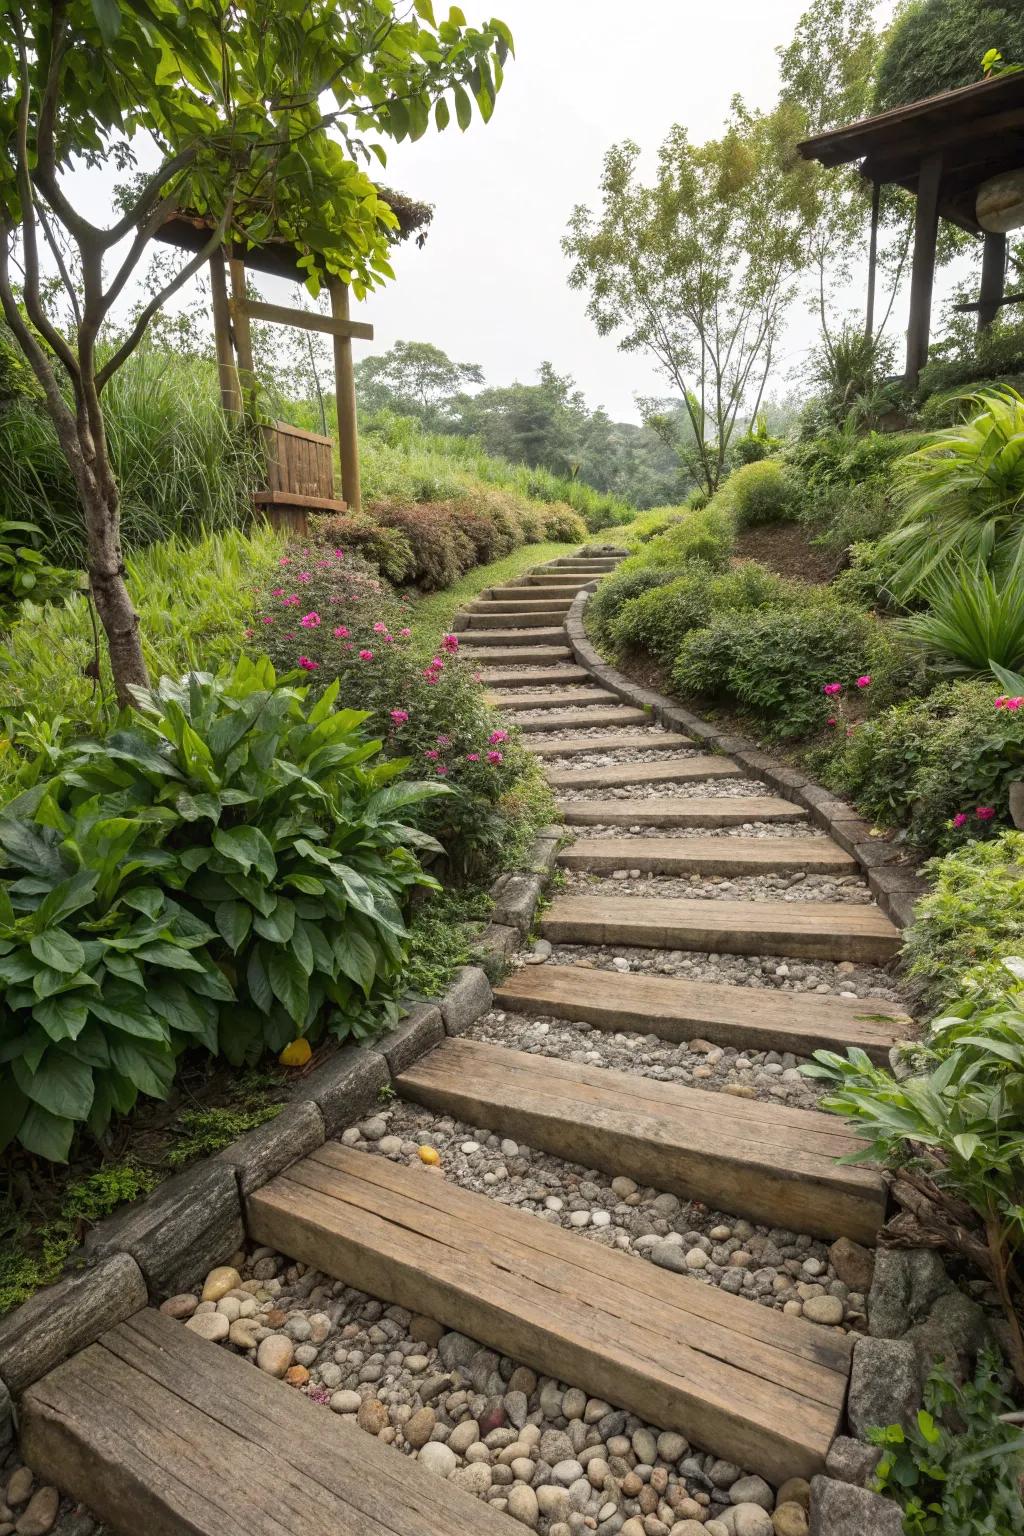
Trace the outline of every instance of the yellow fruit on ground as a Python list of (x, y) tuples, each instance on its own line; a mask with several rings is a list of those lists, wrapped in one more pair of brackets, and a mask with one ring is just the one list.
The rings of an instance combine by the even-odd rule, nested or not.
[(286, 1067), (300, 1067), (306, 1065), (311, 1058), (312, 1050), (307, 1038), (299, 1038), (291, 1043), (282, 1050), (279, 1056), (279, 1063)]
[(421, 1145), (418, 1150), (418, 1154), (422, 1162), (427, 1165), (436, 1166), (440, 1164), (441, 1160), (439, 1152), (434, 1148), (428, 1145)]

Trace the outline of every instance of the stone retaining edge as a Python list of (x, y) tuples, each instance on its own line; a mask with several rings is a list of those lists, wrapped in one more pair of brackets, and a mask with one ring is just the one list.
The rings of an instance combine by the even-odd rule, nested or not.
[(592, 582), (576, 596), (565, 620), (567, 638), (576, 660), (605, 688), (648, 712), (658, 724), (681, 731), (697, 742), (731, 757), (755, 777), (763, 780), (782, 797), (806, 808), (813, 824), (830, 834), (844, 850), (856, 859), (879, 906), (898, 928), (910, 925), (917, 901), (931, 889), (919, 872), (922, 860), (872, 836), (871, 827), (849, 804), (835, 796), (800, 771), (782, 766), (750, 739), (706, 722), (677, 702), (630, 680), (603, 660), (584, 632), (583, 615), (586, 603), (597, 584)]

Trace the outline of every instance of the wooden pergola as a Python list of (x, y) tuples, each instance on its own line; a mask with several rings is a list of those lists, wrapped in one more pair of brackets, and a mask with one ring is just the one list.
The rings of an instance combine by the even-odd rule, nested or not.
[(961, 307), (977, 311), (979, 329), (990, 325), (1002, 305), (1024, 301), (1024, 295), (1005, 295), (1007, 234), (985, 228), (979, 220), (978, 194), (994, 177), (1024, 169), (1024, 73), (1008, 73), (837, 128), (799, 144), (800, 155), (830, 168), (860, 160), (860, 173), (872, 186), (872, 216), (869, 267), (867, 331), (873, 332), (880, 189), (887, 185), (901, 186), (917, 198), (905, 378), (913, 386), (928, 356), (939, 218), (943, 218), (985, 242), (978, 303)]

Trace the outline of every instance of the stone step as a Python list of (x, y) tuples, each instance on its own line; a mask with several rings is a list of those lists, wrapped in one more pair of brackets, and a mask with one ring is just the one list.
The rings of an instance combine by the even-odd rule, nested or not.
[(597, 896), (556, 898), (541, 920), (542, 934), (552, 942), (636, 946), (648, 948), (785, 957), (886, 965), (900, 949), (900, 932), (876, 906), (814, 901), (760, 901)]
[(613, 571), (619, 562), (613, 558), (606, 559), (594, 558), (568, 558), (563, 560), (552, 562), (548, 566), (539, 568), (541, 572), (551, 571), (560, 572), (581, 572), (585, 573)]
[(536, 645), (523, 642), (514, 647), (489, 647), (479, 650), (475, 649), (475, 643), (479, 638), (479, 634), (474, 634), (472, 641), (460, 646), (460, 654), (465, 660), (478, 663), (481, 668), (497, 665), (515, 665), (524, 664), (549, 665), (572, 661), (572, 652), (567, 645)]
[[(457, 1187), (431, 1172), (330, 1143), (249, 1197), (247, 1226), (251, 1237), (379, 1298), (433, 1318), (547, 1375), (566, 1381), (764, 1476), (772, 1482), (818, 1472), (840, 1421), (849, 1372), (849, 1338), (684, 1279), (637, 1258), (589, 1243), (534, 1216)], [(443, 1498), (456, 1491), (437, 1481)]]
[(728, 758), (717, 755), (695, 755), (684, 760), (649, 763), (617, 763), (601, 767), (547, 771), (547, 780), (553, 789), (571, 789), (622, 787), (655, 783), (678, 783), (704, 779), (718, 779), (743, 776), (743, 770)]
[(582, 735), (544, 740), (531, 745), (531, 749), (538, 755), (544, 757), (569, 756), (594, 753), (599, 754), (621, 750), (662, 751), (680, 752), (692, 748), (693, 743), (690, 738), (674, 733), (666, 732), (645, 734), (624, 732), (620, 734), (609, 733), (604, 735), (590, 736)]
[(525, 603), (566, 600), (570, 602), (580, 589), (580, 582), (566, 582), (568, 583), (546, 586), (541, 590), (526, 583), (511, 586), (490, 588), (482, 595), (488, 599), (503, 601), (520, 601)]
[(562, 623), (565, 611), (562, 607), (530, 609), (520, 609), (512, 611), (493, 610), (479, 606), (464, 611), (458, 616), (459, 627), (471, 630), (486, 629), (528, 629), (535, 630)]
[(830, 1239), (841, 1236), (872, 1245), (885, 1218), (885, 1187), (879, 1170), (837, 1162), (864, 1147), (837, 1116), (659, 1081), (643, 1076), (452, 1036), (419, 1060), (395, 1080), (400, 1094), (439, 1113), (520, 1141), (585, 1168), (595, 1168), (758, 1222)]
[[(561, 587), (566, 586), (570, 579), (567, 573), (552, 572), (548, 575), (541, 572), (532, 573), (527, 579), (529, 587), (540, 588), (552, 586)], [(606, 573), (601, 571), (598, 572), (576, 572), (572, 578), (574, 588), (577, 592)]]
[(642, 710), (624, 706), (596, 706), (586, 709), (577, 707), (570, 710), (549, 712), (535, 718), (526, 719), (512, 715), (513, 721), (523, 733), (534, 733), (552, 731), (570, 731), (577, 728), (598, 727), (622, 727), (648, 723), (649, 717)]
[(533, 627), (520, 629), (506, 625), (499, 628), (490, 629), (456, 630), (456, 637), (461, 645), (465, 644), (471, 647), (553, 646), (564, 646), (565, 635), (563, 627)]
[(858, 999), (800, 993), (767, 987), (752, 988), (585, 967), (546, 964), (522, 967), (494, 988), (495, 1004), (507, 1010), (535, 1018), (552, 1017), (587, 1022), (603, 1030), (653, 1035), (666, 1042), (686, 1043), (697, 1037), (720, 1046), (809, 1056), (817, 1049), (861, 1048), (878, 1064), (887, 1065), (889, 1049), (912, 1030), (913, 1021), (893, 1003), (877, 998)]
[(493, 613), (511, 612), (510, 613), (555, 611), (562, 613), (567, 612), (572, 600), (570, 596), (550, 596), (545, 593), (536, 597), (524, 597), (500, 599), (484, 596), (470, 604), (465, 611), (472, 613), (482, 612)]
[(616, 799), (572, 800), (558, 801), (563, 820), (570, 824), (678, 827), (707, 827), (741, 825), (748, 822), (793, 822), (807, 820), (807, 811), (779, 797), (760, 796), (706, 797), (649, 797), (632, 800)]
[(518, 691), (488, 694), (489, 701), (494, 707), (521, 711), (547, 708), (562, 709), (576, 705), (585, 706), (618, 702), (618, 696), (610, 691), (594, 687), (564, 687), (529, 693)]
[(648, 838), (607, 838), (583, 838), (560, 852), (558, 861), (566, 868), (605, 874), (626, 868), (661, 874), (690, 874), (732, 876), (793, 873), (851, 875), (858, 871), (857, 861), (828, 838), (770, 838), (744, 837)]
[(91, 1509), (110, 1530), (124, 1536), (365, 1536), (514, 1536), (515, 1527), (504, 1515), (232, 1353), (152, 1309), (144, 1309), (56, 1368), (27, 1390), (20, 1409), (21, 1453), (36, 1473)]
[(590, 676), (585, 668), (568, 665), (547, 667), (527, 668), (520, 670), (487, 668), (482, 670), (482, 679), (487, 688), (502, 689), (535, 689), (541, 685), (563, 686), (588, 681)]

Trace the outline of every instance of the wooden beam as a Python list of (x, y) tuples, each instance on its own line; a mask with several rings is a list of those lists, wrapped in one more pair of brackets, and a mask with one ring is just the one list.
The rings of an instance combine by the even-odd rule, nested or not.
[[(964, 313), (979, 312), (982, 307), (981, 301), (966, 301), (953, 304), (950, 308), (955, 312)], [(1024, 293), (1018, 292), (1005, 295), (998, 302), (998, 308), (1018, 305), (1024, 302)]]
[(335, 316), (328, 316), (245, 298), (243, 293), (242, 297), (234, 296), (230, 309), (233, 315), (244, 314), (248, 318), (292, 326), (304, 330), (327, 334), (335, 338), (372, 340), (374, 336), (373, 325), (362, 322), (355, 322)]
[(242, 393), (234, 356), (231, 334), (231, 322), (223, 256), (218, 250), (210, 259), (211, 290), (215, 343), (222, 403), (224, 410), (229, 416), (240, 417), (242, 413)]
[(942, 154), (933, 154), (923, 160), (918, 190), (908, 329), (905, 380), (908, 386), (914, 387), (928, 356), (938, 225), (938, 207), (943, 167)]
[(238, 364), (239, 380), (243, 395), (252, 401), (256, 384), (249, 319), (245, 304), (245, 267), (242, 261), (233, 257), (228, 261), (231, 283), (231, 298), (229, 305), (235, 350)]
[[(342, 496), (356, 514), (361, 511), (361, 494), (355, 386), (351, 338), (353, 331), (349, 311), (349, 286), (337, 278), (331, 278), (328, 283), (333, 316), (338, 328), (333, 332), (338, 434), (342, 481)], [(372, 328), (366, 328), (372, 338)]]
[(865, 328), (866, 337), (870, 340), (874, 334), (874, 318), (876, 293), (878, 233), (881, 183), (873, 182), (872, 195), (867, 302)]
[(1005, 282), (1007, 255), (1007, 238), (1006, 233), (986, 232), (983, 249), (983, 258), (978, 310), (977, 327), (979, 332), (991, 327), (997, 315), (1005, 294)]

